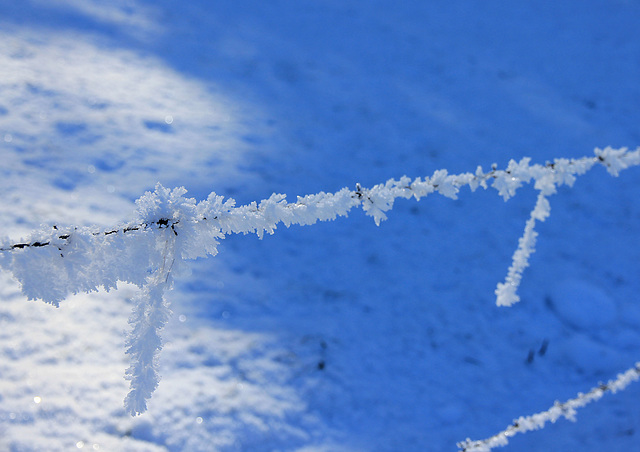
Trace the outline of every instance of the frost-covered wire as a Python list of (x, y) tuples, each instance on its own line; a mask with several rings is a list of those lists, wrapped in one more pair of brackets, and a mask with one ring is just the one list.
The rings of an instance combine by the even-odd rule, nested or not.
[(159, 269), (148, 277), (147, 282), (134, 300), (134, 309), (129, 321), (133, 328), (126, 342), (127, 349), (126, 353), (131, 356), (131, 363), (125, 374), (130, 383), (130, 391), (126, 397), (124, 403), (126, 411), (133, 416), (143, 413), (147, 410), (147, 401), (158, 386), (159, 381), (158, 362), (158, 355), (162, 347), (160, 332), (170, 317), (171, 311), (164, 297), (165, 290), (171, 287), (173, 276), (172, 271), (175, 264), (176, 246), (176, 237), (170, 232), (164, 230), (165, 239), (162, 264)]
[[(576, 159), (556, 159), (543, 165), (531, 163), (531, 159), (511, 160), (506, 169), (500, 171), (495, 163), (487, 173), (479, 166), (474, 173), (449, 174), (445, 169), (435, 171), (432, 176), (413, 180), (405, 176), (367, 189), (356, 184), (355, 191), (345, 188), (335, 193), (320, 193), (297, 197), (296, 202), (287, 202), (285, 194), (274, 194), (266, 200), (236, 207), (235, 202), (212, 193), (203, 201), (185, 197), (186, 190), (182, 187), (171, 190), (160, 185), (137, 200), (137, 218), (132, 222), (102, 231), (91, 228), (50, 228), (35, 232), (27, 239), (16, 242), (7, 239), (0, 241), (0, 266), (14, 275), (28, 299), (40, 299), (56, 306), (70, 294), (116, 288), (118, 281), (133, 283), (141, 288), (131, 321), (133, 328), (126, 345), (132, 360), (126, 376), (131, 380), (131, 392), (126, 400), (126, 408), (132, 415), (146, 410), (146, 401), (157, 385), (158, 377), (154, 362), (161, 347), (160, 332), (170, 312), (163, 294), (169, 288), (177, 266), (184, 260), (216, 254), (219, 241), (232, 233), (273, 234), (280, 223), (288, 227), (294, 224), (309, 225), (347, 215), (354, 207), (361, 207), (379, 226), (398, 198), (419, 200), (435, 192), (455, 200), (462, 187), (467, 186), (474, 192), (478, 187), (496, 189), (505, 201), (514, 196), (519, 188), (532, 182), (539, 195), (513, 257), (505, 282), (498, 284), (496, 291), (497, 305), (509, 306), (520, 300), (517, 293), (524, 269), (529, 265), (529, 257), (535, 251), (536, 221), (544, 221), (550, 212), (548, 197), (554, 194), (559, 186), (573, 184), (577, 176), (585, 173), (596, 164), (604, 165), (611, 175), (617, 176), (621, 170), (640, 164), (640, 147), (634, 151), (608, 148), (595, 150), (595, 156)], [(168, 255), (173, 265), (167, 271)]]
[(541, 192), (538, 196), (536, 204), (529, 218), (526, 223), (524, 234), (519, 240), (519, 245), (512, 258), (512, 264), (508, 271), (506, 279), (504, 283), (499, 283), (495, 291), (497, 298), (497, 306), (508, 306), (520, 300), (517, 291), (521, 281), (523, 272), (529, 264), (528, 260), (530, 256), (535, 250), (535, 244), (538, 233), (534, 230), (536, 221), (544, 221), (550, 215), (550, 205), (545, 195)]
[(585, 394), (580, 393), (574, 398), (561, 403), (556, 401), (553, 406), (546, 411), (514, 420), (512, 424), (504, 430), (489, 438), (482, 440), (475, 440), (467, 439), (457, 444), (461, 452), (489, 452), (492, 448), (506, 446), (509, 438), (519, 433), (525, 433), (543, 428), (549, 422), (554, 423), (562, 417), (574, 422), (576, 421), (576, 410), (583, 407), (592, 402), (597, 401), (607, 392), (615, 393), (623, 390), (631, 383), (640, 379), (640, 361), (635, 366), (618, 375), (615, 380), (610, 380), (607, 384), (602, 383), (595, 387)]
[[(213, 193), (205, 200), (198, 202), (194, 199), (185, 197), (185, 188), (170, 190), (158, 185), (154, 192), (148, 192), (138, 200), (138, 220), (102, 232), (90, 228), (54, 229), (35, 232), (31, 237), (16, 243), (6, 239), (0, 242), (0, 266), (14, 274), (27, 297), (57, 304), (69, 294), (114, 288), (117, 281), (131, 282), (143, 287), (148, 272), (161, 257), (153, 250), (155, 237), (161, 229), (170, 228), (181, 243), (181, 260), (216, 254), (219, 240), (232, 233), (255, 233), (261, 238), (266, 233), (273, 234), (280, 222), (288, 227), (293, 224), (308, 225), (345, 216), (355, 207), (360, 207), (379, 225), (398, 197), (419, 199), (436, 192), (455, 200), (460, 189), (466, 185), (474, 192), (479, 186), (487, 189), (489, 184), (506, 200), (515, 195), (518, 188), (532, 182), (540, 195), (516, 252), (505, 283), (501, 283), (496, 291), (498, 305), (510, 305), (518, 301), (517, 289), (535, 244), (535, 221), (543, 221), (549, 214), (548, 197), (555, 193), (558, 186), (573, 184), (576, 178), (600, 162), (614, 177), (623, 169), (640, 164), (640, 150), (614, 149), (595, 149), (595, 156), (576, 159), (556, 159), (543, 165), (530, 163), (529, 157), (518, 162), (511, 160), (505, 170), (499, 170), (495, 164), (485, 173), (480, 166), (474, 173), (449, 174), (445, 169), (435, 171), (431, 177), (412, 179), (405, 177), (366, 189), (357, 184), (355, 190), (343, 189), (335, 193), (321, 193), (298, 197), (295, 202), (287, 202), (285, 195), (275, 194), (264, 200), (237, 207), (233, 199), (226, 199)], [(36, 268), (43, 272), (36, 277)]]

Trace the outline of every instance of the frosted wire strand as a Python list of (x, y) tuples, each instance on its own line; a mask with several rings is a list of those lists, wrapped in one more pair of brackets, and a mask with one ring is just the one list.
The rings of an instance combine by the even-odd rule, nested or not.
[(133, 415), (146, 411), (146, 401), (158, 385), (157, 358), (162, 345), (160, 333), (171, 313), (163, 293), (171, 287), (173, 263), (179, 266), (182, 260), (217, 254), (218, 242), (230, 233), (256, 233), (261, 239), (265, 233), (273, 234), (279, 223), (309, 225), (347, 215), (352, 208), (361, 207), (379, 225), (398, 198), (421, 198), (435, 192), (455, 200), (461, 187), (468, 185), (473, 192), (479, 187), (487, 189), (489, 184), (507, 201), (521, 186), (533, 182), (539, 196), (513, 258), (505, 281), (496, 288), (497, 304), (508, 306), (518, 301), (517, 290), (536, 242), (535, 221), (543, 221), (549, 214), (548, 198), (562, 185), (571, 186), (578, 176), (589, 170), (597, 163), (603, 164), (611, 175), (617, 176), (621, 170), (640, 164), (640, 147), (633, 151), (609, 148), (595, 150), (595, 156), (576, 159), (556, 159), (551, 163), (531, 165), (528, 157), (517, 162), (512, 159), (505, 170), (498, 170), (495, 164), (486, 174), (479, 166), (475, 173), (450, 174), (445, 170), (438, 170), (430, 177), (412, 181), (407, 176), (366, 189), (357, 184), (355, 192), (346, 188), (332, 194), (320, 193), (297, 198), (297, 202), (287, 203), (285, 195), (275, 194), (259, 203), (235, 207), (235, 201), (211, 193), (207, 199), (200, 202), (184, 196), (187, 190), (182, 187), (170, 190), (158, 184), (154, 192), (148, 192), (136, 201), (139, 220), (101, 233), (87, 228), (52, 229), (22, 243), (0, 242), (0, 266), (11, 272), (21, 284), (23, 293), (30, 299), (40, 299), (57, 306), (68, 294), (116, 288), (118, 281), (130, 282), (141, 287), (130, 322), (134, 328), (127, 339), (127, 352), (131, 357), (131, 365), (127, 371), (127, 378), (131, 380), (131, 390), (125, 401), (126, 410)]
[(606, 392), (616, 393), (623, 390), (631, 383), (640, 379), (640, 362), (636, 362), (635, 366), (618, 375), (616, 379), (593, 388), (586, 394), (580, 393), (574, 398), (562, 403), (556, 401), (554, 405), (546, 411), (514, 420), (513, 424), (492, 437), (482, 440), (475, 440), (467, 439), (457, 444), (461, 452), (488, 452), (494, 448), (506, 446), (509, 438), (518, 433), (524, 433), (544, 428), (547, 422), (555, 423), (559, 418), (563, 417), (571, 421), (576, 422), (576, 409), (582, 408), (592, 402), (600, 400)]
[(132, 417), (145, 412), (147, 408), (147, 401), (158, 386), (160, 378), (158, 367), (158, 357), (163, 345), (160, 333), (169, 319), (171, 312), (167, 302), (164, 297), (165, 291), (172, 285), (172, 271), (175, 260), (176, 236), (165, 230), (166, 237), (161, 266), (154, 274), (149, 276), (146, 284), (141, 292), (134, 299), (135, 307), (130, 317), (129, 322), (133, 327), (126, 341), (127, 348), (126, 353), (131, 357), (129, 366), (125, 373), (125, 378), (130, 380), (130, 389), (124, 401), (125, 409)]
[[(621, 170), (640, 164), (640, 148), (634, 150), (608, 148), (595, 150), (595, 156), (576, 159), (555, 159), (552, 163), (531, 165), (528, 157), (517, 162), (512, 159), (505, 170), (498, 170), (495, 165), (486, 173), (479, 166), (475, 173), (448, 174), (446, 170), (438, 170), (429, 178), (412, 180), (406, 176), (397, 180), (393, 179), (368, 189), (357, 186), (355, 191), (345, 188), (335, 193), (321, 193), (298, 197), (296, 202), (288, 203), (285, 195), (274, 194), (268, 199), (235, 208), (234, 199), (225, 200), (213, 192), (206, 200), (199, 202), (183, 196), (187, 191), (183, 188), (168, 190), (158, 184), (154, 192), (148, 192), (137, 201), (140, 218), (138, 222), (103, 232), (85, 229), (55, 230), (22, 243), (0, 243), (0, 265), (11, 272), (22, 284), (23, 290), (29, 298), (38, 298), (56, 304), (69, 293), (115, 287), (116, 280), (138, 283), (147, 277), (130, 267), (117, 274), (104, 268), (97, 268), (99, 262), (92, 262), (91, 246), (109, 259), (109, 243), (125, 243), (125, 237), (133, 235), (156, 234), (158, 229), (170, 228), (176, 236), (179, 232), (183, 250), (177, 259), (188, 259), (217, 254), (218, 240), (232, 233), (256, 233), (261, 239), (265, 233), (273, 234), (279, 223), (289, 226), (293, 224), (308, 225), (345, 216), (355, 207), (361, 207), (377, 224), (386, 219), (386, 212), (392, 209), (395, 199), (413, 197), (417, 200), (435, 192), (455, 200), (461, 187), (468, 185), (473, 192), (479, 187), (488, 188), (488, 183), (506, 200), (515, 195), (518, 188), (533, 181), (534, 187), (540, 194), (520, 240), (505, 281), (496, 287), (496, 301), (498, 305), (509, 306), (518, 301), (517, 290), (530, 256), (533, 252), (537, 234), (534, 229), (535, 221), (543, 221), (549, 214), (547, 197), (555, 193), (558, 186), (573, 184), (577, 176), (585, 173), (597, 163), (602, 164), (612, 176), (617, 176)], [(66, 267), (73, 275), (57, 275), (54, 282), (58, 292), (50, 300), (42, 285), (35, 290), (24, 265), (29, 261), (24, 253), (30, 250), (56, 247), (61, 252), (53, 251), (50, 257), (68, 256), (65, 251), (71, 243), (77, 256), (83, 253), (88, 258), (71, 261), (65, 257)], [(51, 262), (52, 267), (60, 267), (60, 262)], [(94, 265), (90, 273), (83, 266)], [(82, 275), (87, 281), (74, 281)], [(45, 254), (39, 253), (39, 259), (47, 259)], [(109, 281), (105, 285), (105, 274)]]
[(512, 264), (508, 271), (506, 279), (504, 283), (499, 283), (495, 291), (498, 306), (509, 306), (521, 300), (516, 293), (522, 279), (522, 275), (524, 271), (529, 265), (528, 257), (535, 252), (535, 244), (538, 233), (534, 230), (536, 221), (543, 221), (550, 215), (550, 209), (548, 199), (540, 192), (535, 207), (529, 219), (526, 224), (523, 236), (519, 240), (519, 245), (512, 258)]

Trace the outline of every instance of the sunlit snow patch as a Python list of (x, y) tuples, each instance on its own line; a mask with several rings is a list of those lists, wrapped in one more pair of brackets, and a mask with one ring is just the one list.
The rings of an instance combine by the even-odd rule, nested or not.
[[(51, 32), (6, 25), (0, 33), (0, 63), (3, 75), (0, 84), (1, 136), (3, 141), (4, 194), (8, 200), (13, 196), (17, 205), (29, 210), (23, 214), (36, 224), (50, 221), (81, 223), (89, 204), (99, 205), (101, 213), (109, 210), (110, 200), (122, 195), (131, 201), (160, 181), (168, 185), (186, 185), (192, 192), (209, 191), (213, 182), (218, 186), (238, 174), (237, 168), (249, 146), (242, 139), (250, 120), (241, 118), (242, 107), (221, 92), (221, 88), (180, 74), (158, 59), (129, 50), (107, 46), (93, 35), (67, 31)], [(92, 213), (90, 221), (96, 223)]]

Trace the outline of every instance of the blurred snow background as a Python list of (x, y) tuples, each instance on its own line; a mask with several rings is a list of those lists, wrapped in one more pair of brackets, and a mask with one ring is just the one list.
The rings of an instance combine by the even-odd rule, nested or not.
[[(58, 308), (25, 300), (7, 274), (0, 276), (0, 450), (231, 451), (381, 451), (456, 450), (456, 441), (488, 437), (507, 426), (514, 417), (538, 412), (612, 377), (638, 360), (640, 318), (637, 235), (640, 228), (637, 168), (613, 179), (600, 167), (551, 199), (552, 216), (538, 228), (538, 246), (520, 291), (523, 301), (512, 309), (495, 308), (493, 290), (503, 278), (536, 197), (529, 189), (505, 204), (494, 192), (463, 192), (458, 201), (437, 197), (398, 203), (380, 228), (359, 211), (346, 220), (281, 230), (259, 242), (253, 235), (226, 238), (217, 257), (191, 263), (192, 272), (169, 295), (175, 316), (164, 331), (161, 382), (144, 415), (130, 419), (121, 405), (126, 392), (124, 341), (134, 288), (125, 285), (115, 292), (71, 297)], [(539, 163), (551, 158), (591, 155), (594, 147), (639, 145), (640, 4), (623, 0), (487, 2), (296, 1), (173, 1), (1, 0), (0, 5), (0, 181), (2, 234), (17, 240), (41, 224), (111, 226), (132, 216), (133, 201), (159, 182), (168, 187), (184, 186), (199, 200), (212, 191), (246, 204), (275, 192), (299, 195), (383, 182), (389, 178), (426, 176), (441, 168), (460, 173), (527, 156)], [(565, 422), (513, 439), (507, 450), (633, 450), (640, 432), (639, 387), (633, 386), (579, 412), (577, 424)]]

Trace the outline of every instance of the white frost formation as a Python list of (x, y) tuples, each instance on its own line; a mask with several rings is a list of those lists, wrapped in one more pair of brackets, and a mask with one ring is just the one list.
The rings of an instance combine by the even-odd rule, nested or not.
[(461, 187), (468, 185), (473, 192), (479, 187), (486, 189), (490, 183), (506, 201), (524, 184), (534, 183), (534, 189), (539, 192), (537, 202), (526, 225), (504, 283), (500, 283), (495, 291), (498, 305), (509, 306), (518, 301), (517, 289), (536, 243), (535, 221), (544, 221), (550, 212), (548, 198), (562, 185), (571, 186), (578, 176), (600, 163), (615, 177), (623, 169), (640, 164), (640, 147), (634, 151), (608, 148), (595, 150), (595, 156), (576, 159), (556, 159), (543, 165), (530, 163), (529, 157), (517, 162), (511, 160), (505, 170), (498, 170), (495, 164), (487, 173), (480, 167), (473, 173), (449, 175), (446, 170), (438, 170), (429, 178), (412, 180), (405, 176), (367, 189), (357, 185), (355, 192), (346, 188), (332, 194), (323, 192), (302, 197), (289, 204), (285, 195), (275, 194), (261, 202), (235, 207), (235, 202), (212, 193), (201, 202), (185, 197), (185, 188), (170, 190), (158, 185), (154, 192), (147, 192), (137, 201), (138, 219), (105, 232), (84, 228), (41, 230), (17, 244), (7, 239), (0, 241), (0, 266), (11, 273), (21, 283), (23, 293), (30, 299), (40, 299), (56, 306), (70, 294), (115, 288), (118, 281), (131, 282), (141, 288), (131, 320), (133, 327), (127, 342), (127, 351), (132, 357), (127, 377), (131, 382), (131, 390), (125, 401), (126, 410), (133, 415), (146, 411), (146, 401), (157, 386), (159, 379), (156, 362), (162, 344), (159, 334), (171, 313), (163, 297), (164, 291), (171, 287), (173, 276), (183, 260), (216, 254), (219, 240), (232, 233), (256, 233), (261, 239), (265, 232), (273, 234), (279, 223), (309, 225), (347, 215), (352, 208), (361, 207), (379, 225), (398, 198), (421, 198), (435, 192), (455, 200)]

